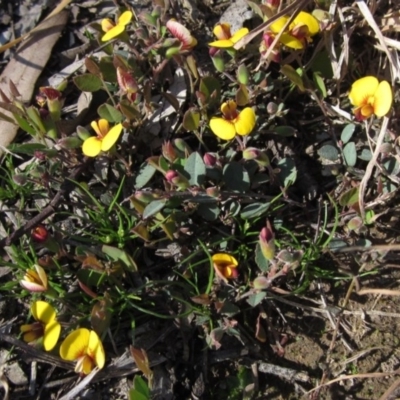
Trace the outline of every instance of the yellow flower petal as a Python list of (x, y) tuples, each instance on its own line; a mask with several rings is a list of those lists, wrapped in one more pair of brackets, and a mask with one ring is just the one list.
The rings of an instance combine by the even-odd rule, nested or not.
[(121, 123), (119, 123), (109, 130), (109, 131), (104, 137), (101, 144), (101, 150), (103, 151), (107, 151), (115, 144), (119, 137), (121, 133), (123, 128)]
[(105, 363), (105, 354), (104, 349), (102, 343), (100, 339), (95, 331), (90, 331), (90, 335), (89, 340), (87, 352), (92, 358), (95, 362), (96, 364), (99, 368), (103, 368)]
[(283, 16), (274, 22), (270, 25), (270, 29), (274, 34), (278, 34), (283, 29), (289, 18), (285, 16)]
[(318, 20), (312, 15), (306, 12), (302, 11), (295, 17), (294, 21), (293, 21), (295, 25), (302, 24), (306, 25), (308, 28), (309, 32), (309, 36), (313, 36), (317, 34), (318, 33), (320, 29)]
[(57, 342), (60, 335), (61, 330), (61, 326), (58, 322), (54, 320), (46, 325), (44, 331), (43, 345), (45, 350), (48, 351), (52, 350), (55, 346)]
[(287, 33), (283, 33), (285, 34), (282, 34), (279, 41), (283, 44), (288, 47), (296, 50), (305, 48), (304, 47), (304, 45), (302, 41), (295, 37)]
[(82, 146), (82, 150), (84, 155), (89, 157), (93, 157), (97, 156), (100, 152), (102, 148), (102, 141), (98, 139), (99, 138), (93, 136), (85, 140)]
[(234, 123), (234, 124), (237, 134), (242, 135), (247, 135), (251, 133), (254, 128), (256, 120), (256, 118), (255, 113), (253, 109), (249, 107), (247, 107), (241, 111), (237, 119)]
[(93, 364), (93, 360), (88, 356), (85, 356), (78, 360), (77, 364), (75, 368), (75, 372), (82, 373), (86, 375), (88, 375), (92, 370), (94, 366)]
[(133, 14), (131, 11), (124, 11), (126, 12), (122, 13), (118, 19), (118, 23), (116, 24), (120, 25), (120, 24), (124, 26), (124, 27), (132, 20)]
[(224, 140), (230, 140), (234, 138), (236, 134), (236, 130), (235, 127), (231, 121), (228, 121), (222, 118), (213, 117), (210, 121), (210, 127), (213, 133), (220, 138)]
[(34, 265), (35, 268), (38, 275), (43, 286), (43, 288), (44, 286), (47, 290), (48, 284), (47, 276), (45, 271), (42, 267), (38, 265)]
[(375, 97), (374, 106), (374, 114), (379, 117), (385, 116), (389, 111), (391, 107), (393, 99), (393, 95), (391, 87), (387, 81), (383, 81), (379, 83), (379, 84), (374, 96)]
[(121, 25), (116, 25), (116, 26), (108, 31), (101, 39), (104, 42), (108, 41), (115, 38), (123, 32), (124, 32), (125, 28), (125, 26)]
[(212, 256), (212, 260), (214, 263), (226, 266), (227, 265), (231, 267), (232, 268), (234, 268), (238, 266), (238, 262), (235, 257), (225, 253), (217, 253)]
[(234, 33), (234, 34), (231, 38), (231, 42), (234, 44), (249, 33), (249, 30), (246, 28), (242, 28), (240, 29)]
[(101, 26), (103, 31), (106, 32), (107, 32), (112, 29), (115, 25), (113, 21), (111, 19), (107, 18), (101, 21)]
[(236, 102), (232, 100), (229, 100), (221, 104), (221, 111), (227, 119), (232, 119), (236, 118), (236, 112), (237, 106)]
[(42, 301), (35, 301), (32, 305), (31, 307), (31, 311), (33, 316), (36, 320), (45, 323), (43, 324), (47, 324), (55, 320), (56, 316), (56, 314), (55, 310), (49, 303)]
[(218, 38), (216, 39), (222, 40), (231, 38), (231, 33), (230, 29), (231, 25), (228, 23), (219, 23), (214, 27), (213, 32), (213, 34)]
[(370, 96), (374, 96), (375, 93), (378, 88), (379, 83), (377, 78), (372, 76), (368, 76), (363, 78), (359, 79), (352, 84), (351, 90), (349, 94), (349, 98), (352, 105), (357, 106), (363, 105), (363, 104)]
[(65, 360), (73, 361), (83, 356), (86, 352), (88, 346), (90, 334), (89, 330), (85, 328), (81, 328), (72, 332), (65, 338), (60, 347), (60, 357)]
[(230, 40), (232, 39), (226, 39), (224, 40), (220, 40), (209, 43), (208, 44), (209, 46), (219, 48), (228, 48), (233, 47), (234, 43)]

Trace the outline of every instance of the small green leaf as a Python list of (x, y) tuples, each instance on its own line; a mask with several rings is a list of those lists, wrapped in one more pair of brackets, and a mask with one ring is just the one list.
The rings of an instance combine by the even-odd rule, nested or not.
[(190, 178), (190, 185), (201, 186), (204, 182), (206, 174), (206, 167), (202, 158), (199, 153), (193, 152), (186, 161), (184, 169), (188, 174)]
[(197, 210), (197, 214), (204, 218), (207, 221), (215, 221), (218, 217), (221, 211), (214, 199), (214, 203), (212, 204), (207, 204), (203, 203), (198, 206)]
[(166, 200), (164, 199), (160, 199), (162, 200), (157, 200), (153, 201), (146, 206), (143, 213), (143, 217), (144, 219), (149, 218), (149, 217), (154, 215), (163, 209), (166, 203)]
[(258, 293), (257, 293), (248, 297), (246, 301), (251, 307), (255, 307), (262, 302), (262, 301), (266, 296), (267, 293), (265, 292), (260, 292)]
[(365, 148), (363, 149), (362, 149), (361, 153), (358, 158), (364, 161), (370, 161), (372, 157), (372, 154), (370, 150)]
[(354, 133), (356, 125), (351, 123), (345, 126), (341, 134), (341, 141), (345, 144), (351, 139)]
[(129, 400), (148, 400), (151, 398), (149, 397), (144, 395), (139, 391), (136, 389), (130, 389), (129, 394)]
[(249, 102), (249, 98), (250, 96), (248, 88), (245, 85), (241, 84), (238, 89), (236, 93), (235, 98), (237, 104), (242, 107), (246, 106)]
[(261, 271), (261, 272), (266, 273), (269, 271), (269, 262), (264, 256), (259, 245), (259, 243), (257, 243), (255, 251), (255, 260), (258, 267)]
[(365, 223), (366, 225), (370, 225), (374, 223), (375, 221), (375, 212), (372, 210), (367, 210), (365, 214)]
[(104, 81), (114, 83), (118, 82), (117, 81), (117, 79), (116, 68), (113, 62), (113, 57), (109, 56), (105, 56), (100, 59), (99, 66)]
[(354, 142), (350, 142), (345, 145), (345, 146), (343, 150), (343, 154), (344, 158), (345, 161), (348, 166), (353, 167), (356, 165), (357, 157), (356, 146)]
[(137, 173), (135, 181), (135, 188), (138, 189), (142, 188), (151, 180), (154, 175), (156, 171), (156, 169), (151, 165), (146, 162), (141, 165), (141, 166), (138, 173)]
[(140, 113), (136, 108), (136, 107), (126, 100), (122, 100), (119, 104), (120, 109), (122, 113), (127, 119), (132, 120), (137, 120), (141, 118), (141, 114)]
[(279, 179), (283, 184), (285, 188), (291, 185), (296, 181), (297, 177), (297, 169), (294, 160), (290, 158), (284, 158), (278, 162), (277, 166), (279, 170), (279, 172), (277, 175)]
[(112, 246), (107, 245), (103, 245), (102, 248), (103, 253), (109, 256), (115, 261), (121, 261), (132, 271), (137, 271), (137, 266), (135, 262), (131, 256), (126, 252), (122, 250)]
[(259, 217), (263, 215), (269, 209), (270, 205), (269, 203), (263, 203), (255, 202), (257, 203), (250, 204), (243, 208), (243, 209), (240, 215), (242, 219), (250, 219)]
[(260, 290), (265, 289), (271, 286), (271, 281), (264, 276), (258, 276), (253, 282), (253, 287)]
[(200, 113), (198, 109), (194, 108), (190, 108), (185, 112), (182, 123), (185, 130), (190, 131), (197, 131), (199, 126), (200, 120)]
[(90, 92), (94, 92), (99, 90), (102, 86), (102, 82), (100, 78), (92, 74), (85, 74), (74, 77), (73, 80), (75, 84), (81, 91)]
[(323, 158), (327, 159), (331, 161), (336, 161), (338, 157), (339, 153), (338, 149), (335, 146), (328, 144), (323, 146), (318, 150), (318, 154)]
[(358, 203), (359, 195), (359, 187), (355, 187), (348, 190), (341, 195), (339, 199), (339, 204), (342, 206), (346, 206), (350, 207), (355, 204)]
[[(206, 99), (206, 104), (211, 105), (217, 102), (218, 103), (220, 99), (221, 87), (221, 85), (218, 79), (212, 76), (206, 76), (201, 79), (200, 86), (199, 85), (200, 92), (204, 94)], [(211, 98), (212, 95), (216, 97)]]
[(291, 137), (295, 135), (296, 133), (296, 129), (290, 126), (279, 126), (272, 129), (274, 132), (280, 136), (285, 137)]
[(242, 164), (234, 161), (228, 164), (224, 167), (223, 174), (223, 178), (226, 186), (231, 190), (239, 192), (245, 192), (249, 189), (250, 185), (250, 180), (249, 175), (247, 171)]
[(108, 122), (113, 123), (118, 123), (122, 121), (123, 120), (123, 116), (120, 111), (119, 111), (114, 107), (106, 103), (104, 103), (99, 107), (97, 111), (100, 117), (106, 119)]
[(37, 133), (34, 127), (32, 127), (26, 119), (21, 116), (17, 114), (13, 114), (15, 119), (22, 130), (32, 135), (33, 137)]
[(322, 95), (323, 98), (327, 97), (327, 92), (325, 84), (323, 79), (320, 74), (321, 73), (315, 72), (313, 74), (313, 80), (316, 86)]
[(14, 153), (18, 153), (25, 154), (33, 156), (36, 150), (37, 151), (41, 151), (49, 149), (44, 145), (40, 143), (27, 143), (25, 144), (13, 144), (8, 147), (10, 151)]
[(287, 64), (287, 65), (282, 66), (280, 72), (284, 75), (296, 86), (302, 91), (305, 91), (305, 89), (302, 77), (299, 74), (293, 67)]

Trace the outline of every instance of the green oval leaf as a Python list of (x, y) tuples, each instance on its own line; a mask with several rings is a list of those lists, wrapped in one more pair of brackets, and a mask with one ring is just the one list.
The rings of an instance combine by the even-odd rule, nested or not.
[(193, 152), (186, 161), (184, 169), (189, 175), (190, 179), (189, 178), (190, 185), (200, 186), (203, 184), (206, 174), (206, 167), (202, 158), (199, 153)]
[(143, 163), (136, 177), (135, 182), (135, 188), (139, 189), (144, 187), (151, 179), (154, 175), (156, 171), (156, 169), (151, 165), (146, 162), (144, 163)]
[(198, 206), (197, 210), (197, 214), (198, 214), (208, 221), (213, 221), (217, 219), (220, 213), (220, 209), (215, 201), (214, 202), (213, 204), (207, 204), (203, 203)]
[(282, 66), (280, 72), (284, 75), (296, 86), (302, 91), (306, 90), (305, 89), (302, 77), (299, 74), (293, 67), (287, 64), (287, 65)]
[(355, 124), (350, 123), (352, 124), (347, 124), (344, 128), (341, 134), (341, 139), (344, 145), (345, 144), (351, 139), (355, 130)]
[(237, 162), (233, 161), (228, 164), (224, 167), (223, 174), (223, 178), (226, 186), (230, 189), (234, 191), (241, 192), (245, 192), (249, 189), (250, 185), (250, 180), (249, 175), (247, 171), (243, 166), (243, 165)]
[(258, 267), (261, 271), (261, 272), (266, 273), (269, 271), (269, 260), (266, 259), (263, 254), (259, 245), (259, 243), (257, 243), (255, 251), (255, 260)]
[(321, 73), (315, 72), (313, 74), (313, 80), (316, 86), (322, 95), (323, 98), (327, 97), (327, 92), (325, 84), (323, 79), (320, 74)]
[(344, 159), (347, 165), (351, 167), (354, 167), (356, 163), (357, 159), (357, 157), (356, 146), (354, 142), (350, 142), (348, 143), (347, 143), (343, 150), (343, 153)]
[(337, 148), (335, 146), (329, 144), (322, 146), (318, 151), (318, 153), (321, 157), (332, 161), (336, 161), (338, 157), (339, 153)]
[(185, 112), (182, 123), (184, 128), (188, 131), (197, 131), (200, 121), (200, 111), (194, 108), (190, 108)]
[(269, 209), (270, 205), (269, 203), (261, 203), (257, 202), (246, 206), (247, 207), (244, 207), (241, 213), (241, 218), (245, 219), (249, 219), (259, 217), (262, 215)]
[(160, 199), (162, 200), (157, 200), (153, 201), (146, 206), (143, 212), (143, 218), (145, 219), (156, 214), (163, 209), (166, 203), (166, 200), (164, 199)]
[(99, 90), (102, 86), (102, 82), (100, 78), (92, 74), (85, 74), (74, 77), (73, 80), (75, 84), (81, 91), (90, 92), (94, 92)]
[(297, 169), (294, 160), (290, 158), (283, 158), (285, 159), (280, 160), (277, 166), (279, 170), (279, 171), (277, 175), (279, 179), (283, 184), (285, 188), (289, 186), (295, 182), (297, 178)]
[(113, 123), (118, 123), (122, 121), (123, 117), (123, 116), (120, 111), (119, 111), (114, 107), (110, 105), (105, 103), (100, 106), (97, 111), (100, 117), (106, 119), (108, 122)]

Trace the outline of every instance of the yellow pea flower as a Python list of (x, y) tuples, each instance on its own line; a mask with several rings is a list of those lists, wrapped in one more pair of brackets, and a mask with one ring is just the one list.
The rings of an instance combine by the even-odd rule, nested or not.
[(43, 338), (43, 346), (46, 351), (52, 350), (56, 344), (60, 335), (61, 330), (61, 326), (56, 319), (56, 313), (53, 307), (49, 303), (42, 301), (37, 301), (32, 304), (31, 309), (32, 316), (37, 321), (32, 324), (21, 325), (20, 330), (24, 333), (23, 340), (28, 343), (33, 342)]
[(383, 117), (388, 113), (391, 107), (393, 99), (393, 94), (390, 85), (387, 81), (383, 81), (379, 82), (377, 78), (373, 76), (368, 76), (354, 81), (349, 94), (350, 103), (355, 106), (354, 112), (357, 120), (365, 120), (374, 114), (378, 117)]
[(218, 40), (207, 44), (212, 47), (221, 48), (229, 48), (233, 47), (235, 43), (236, 43), (243, 37), (248, 34), (249, 30), (246, 28), (242, 28), (237, 31), (232, 35), (230, 29), (230, 24), (226, 23), (219, 23), (214, 27), (213, 31), (214, 35), (218, 38)]
[(124, 32), (126, 27), (132, 19), (133, 15), (131, 11), (126, 11), (120, 15), (118, 19), (116, 24), (111, 20), (107, 18), (102, 20), (101, 25), (103, 31), (106, 32), (101, 39), (104, 42), (108, 41), (116, 37), (123, 32)]
[(23, 278), (20, 282), (21, 286), (28, 290), (32, 292), (44, 292), (48, 290), (48, 281), (46, 273), (42, 267), (38, 265), (34, 265), (34, 269), (27, 270)]
[(237, 134), (243, 136), (250, 134), (255, 126), (256, 118), (254, 111), (251, 107), (247, 107), (239, 113), (237, 110), (237, 105), (235, 101), (230, 100), (221, 104), (221, 111), (224, 117), (213, 117), (210, 121), (210, 128), (215, 135), (224, 140), (232, 140)]
[(180, 49), (182, 51), (191, 49), (197, 44), (197, 40), (193, 37), (188, 29), (174, 19), (171, 19), (166, 22), (166, 27), (175, 38), (178, 39), (181, 44)]
[(95, 331), (84, 328), (80, 328), (70, 333), (64, 340), (60, 347), (60, 357), (65, 360), (72, 361), (77, 361), (75, 368), (75, 372), (85, 375), (89, 374), (96, 366), (100, 369), (104, 367), (105, 361), (105, 354), (102, 342)]
[(238, 277), (238, 273), (237, 269), (238, 265), (238, 262), (235, 257), (225, 253), (217, 253), (212, 256), (213, 265), (216, 273), (219, 278), (226, 282), (230, 279), (234, 279)]
[[(320, 29), (318, 20), (312, 15), (306, 12), (301, 11), (289, 26), (287, 31), (282, 34), (279, 41), (286, 46), (293, 49), (303, 49), (307, 43), (312, 41), (311, 37), (316, 35)], [(283, 16), (273, 23), (271, 25), (269, 29), (274, 34), (280, 33), (288, 20), (289, 20), (289, 16)]]
[(122, 124), (120, 123), (116, 125), (110, 129), (108, 121), (104, 119), (100, 119), (98, 122), (94, 120), (91, 124), (92, 129), (93, 128), (97, 135), (97, 136), (88, 138), (84, 142), (82, 146), (82, 150), (84, 155), (90, 157), (94, 157), (98, 155), (101, 151), (107, 151), (115, 144), (119, 137), (122, 131)]

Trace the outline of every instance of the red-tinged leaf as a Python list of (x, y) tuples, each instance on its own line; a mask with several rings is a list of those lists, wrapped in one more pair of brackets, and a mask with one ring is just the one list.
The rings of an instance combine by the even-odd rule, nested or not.
[(98, 295), (82, 282), (78, 279), (78, 283), (81, 289), (89, 296), (95, 299), (99, 296)]
[(265, 343), (267, 339), (265, 330), (261, 324), (261, 315), (259, 315), (257, 319), (255, 336), (257, 340), (258, 340), (263, 343)]
[(140, 371), (144, 374), (147, 379), (151, 379), (151, 378), (153, 374), (150, 368), (149, 363), (149, 362), (146, 351), (143, 349), (134, 348), (133, 346), (130, 346), (130, 352), (136, 364)]
[(103, 299), (95, 303), (92, 309), (91, 316), (91, 324), (94, 331), (102, 338), (103, 333), (107, 331), (110, 325), (111, 318), (112, 314), (111, 310), (112, 302), (108, 294), (106, 292)]

